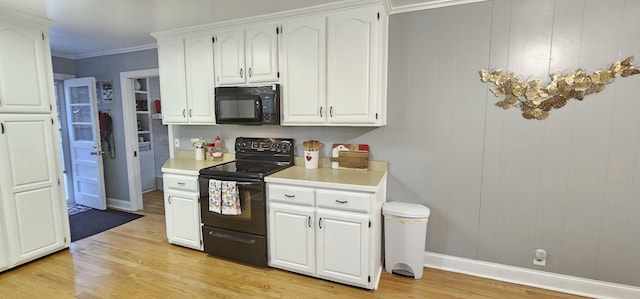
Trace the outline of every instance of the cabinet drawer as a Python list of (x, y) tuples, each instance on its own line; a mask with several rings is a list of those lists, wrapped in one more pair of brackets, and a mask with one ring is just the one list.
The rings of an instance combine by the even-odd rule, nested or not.
[(314, 189), (310, 188), (278, 185), (267, 184), (268, 186), (268, 195), (270, 201), (275, 201), (298, 204), (307, 205), (314, 205)]
[(339, 191), (327, 190), (317, 190), (317, 206), (325, 208), (364, 212), (369, 212), (370, 206), (370, 202), (373, 200), (370, 193)]
[(186, 190), (184, 191), (198, 192), (198, 176), (190, 176), (171, 174), (164, 174), (163, 181), (164, 188)]

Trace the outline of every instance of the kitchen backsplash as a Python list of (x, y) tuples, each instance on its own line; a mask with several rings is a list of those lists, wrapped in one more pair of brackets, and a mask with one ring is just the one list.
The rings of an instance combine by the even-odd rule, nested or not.
[[(183, 150), (188, 150), (192, 149), (190, 139), (197, 137), (213, 140), (218, 134), (223, 140), (227, 152), (234, 152), (234, 142), (236, 137), (267, 137), (294, 138), (295, 142), (295, 156), (302, 156), (303, 152), (302, 143), (305, 140), (317, 140), (324, 144), (320, 150), (320, 157), (331, 157), (331, 145), (334, 143), (370, 143), (371, 137), (366, 136), (374, 130), (383, 130), (383, 128), (355, 127), (295, 127), (273, 126), (248, 126), (226, 125), (219, 125), (217, 126), (175, 126), (175, 137), (180, 139), (180, 146), (176, 149)], [(382, 157), (376, 157), (375, 148), (373, 145), (370, 159), (382, 159)]]

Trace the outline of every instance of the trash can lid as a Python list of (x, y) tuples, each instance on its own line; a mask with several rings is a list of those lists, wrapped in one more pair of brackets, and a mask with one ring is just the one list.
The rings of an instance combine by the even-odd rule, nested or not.
[(399, 202), (387, 202), (382, 206), (382, 211), (383, 215), (389, 215), (410, 218), (428, 218), (430, 214), (430, 209), (424, 205), (411, 203)]

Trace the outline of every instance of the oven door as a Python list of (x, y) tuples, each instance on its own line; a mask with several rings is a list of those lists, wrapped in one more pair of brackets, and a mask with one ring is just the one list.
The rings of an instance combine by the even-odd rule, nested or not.
[(262, 124), (261, 99), (259, 95), (232, 94), (215, 95), (216, 123), (219, 124)]
[[(215, 177), (200, 176), (199, 180), (201, 216), (201, 220), (204, 225), (240, 232), (261, 235), (266, 235), (266, 202), (265, 185), (263, 180), (240, 179), (225, 177)], [(216, 212), (210, 210), (209, 203), (209, 179), (214, 179), (222, 181), (232, 181), (236, 183), (240, 202), (241, 213), (237, 215), (226, 215)]]

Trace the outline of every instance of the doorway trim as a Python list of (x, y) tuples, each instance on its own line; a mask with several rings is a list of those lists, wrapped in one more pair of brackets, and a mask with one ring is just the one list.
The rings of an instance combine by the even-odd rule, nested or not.
[(130, 209), (134, 211), (143, 209), (143, 203), (141, 183), (138, 142), (136, 133), (134, 120), (135, 116), (135, 102), (133, 90), (134, 90), (133, 79), (138, 78), (159, 76), (159, 72), (156, 67), (155, 69), (150, 69), (122, 72), (120, 74), (120, 84), (123, 112), (123, 119), (125, 142), (125, 147), (128, 178), (129, 189)]
[[(72, 74), (57, 73), (53, 73), (55, 98), (57, 99), (56, 107), (59, 113), (60, 136), (62, 147), (62, 152), (61, 152), (63, 172), (64, 177), (63, 179), (65, 196), (67, 203), (75, 203), (72, 181), (73, 172), (71, 170), (69, 140), (67, 124), (66, 107), (66, 100), (64, 96), (64, 89), (63, 82), (64, 80), (76, 78), (76, 76)], [(56, 84), (62, 84), (59, 86)]]

